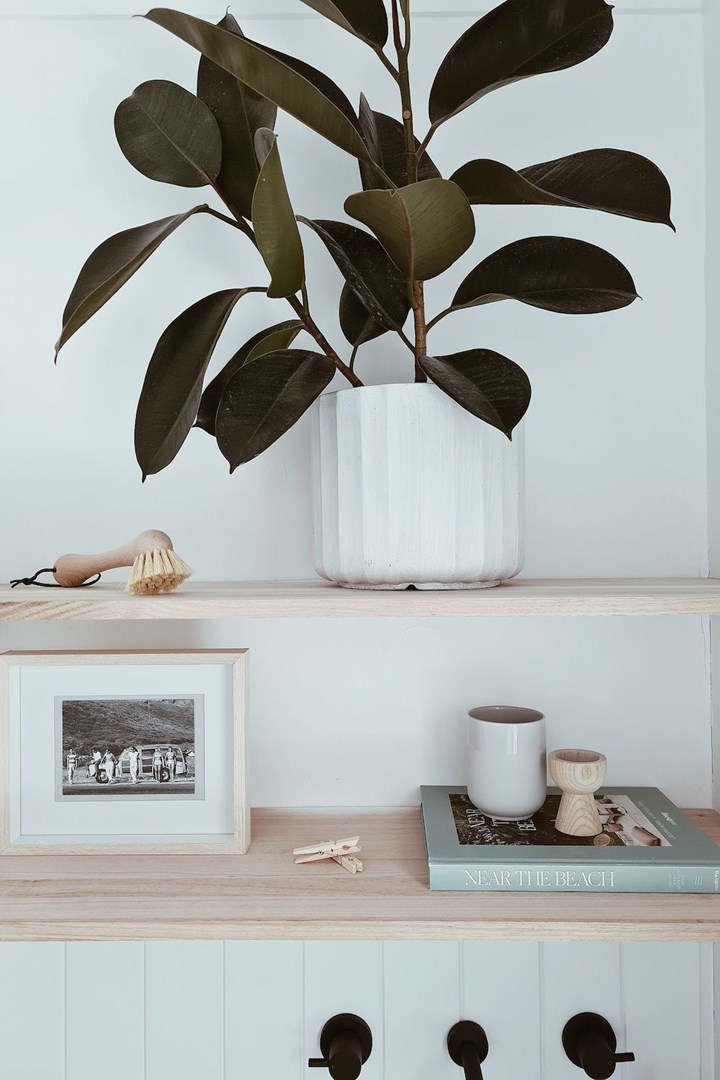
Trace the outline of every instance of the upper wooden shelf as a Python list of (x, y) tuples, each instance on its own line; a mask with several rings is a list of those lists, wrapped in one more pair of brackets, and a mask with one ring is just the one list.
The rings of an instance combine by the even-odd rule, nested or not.
[[(713, 941), (720, 940), (720, 896), (667, 894), (465, 893), (429, 892), (420, 812), (416, 809), (391, 811), (253, 811), (253, 842), (246, 856), (4, 856), (0, 865), (0, 940), (310, 939), (581, 940), (682, 940)], [(353, 877), (332, 862), (295, 866), (291, 848), (335, 835), (361, 834), (365, 871)], [(693, 819), (719, 842), (720, 817), (712, 811), (692, 811)]]
[(720, 615), (720, 579), (517, 579), (493, 589), (450, 591), (368, 591), (343, 589), (319, 580), (308, 582), (268, 582), (188, 583), (175, 592), (161, 596), (131, 597), (121, 585), (100, 584), (86, 589), (44, 589), (33, 587), (0, 587), (0, 619), (46, 620), (303, 618), (533, 616)]

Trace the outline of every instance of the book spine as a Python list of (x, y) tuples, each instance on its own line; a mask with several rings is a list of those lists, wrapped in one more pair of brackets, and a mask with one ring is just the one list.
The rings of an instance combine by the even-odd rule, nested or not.
[(580, 864), (582, 863), (544, 865), (510, 864), (474, 865), (431, 862), (429, 869), (429, 889), (437, 891), (497, 892), (509, 891), (548, 892), (626, 892), (649, 893), (720, 893), (720, 870), (719, 866), (615, 865)]

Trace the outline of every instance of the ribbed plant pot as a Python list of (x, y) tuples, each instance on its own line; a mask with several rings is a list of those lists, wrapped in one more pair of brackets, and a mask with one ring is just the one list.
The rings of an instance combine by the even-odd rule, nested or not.
[(514, 431), (512, 443), (502, 433), (468, 413), (434, 385), (413, 383), (371, 386), (322, 395), (313, 407), (313, 468), (315, 567), (317, 574), (344, 587), (371, 589), (400, 589), (413, 585), (421, 589), (449, 589), (491, 587), (518, 574), (523, 562), (523, 528), (524, 465), (522, 425)]

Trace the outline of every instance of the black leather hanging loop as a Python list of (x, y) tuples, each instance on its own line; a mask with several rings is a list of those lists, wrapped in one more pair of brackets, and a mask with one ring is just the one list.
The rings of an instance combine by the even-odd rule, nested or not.
[[(55, 567), (39, 569), (33, 577), (28, 577), (10, 580), (11, 589), (19, 585), (28, 586), (35, 585), (33, 586), (52, 588), (62, 588), (65, 587), (55, 582), (45, 582), (37, 580), (40, 575), (47, 573), (55, 573)], [(84, 587), (96, 584), (102, 578), (99, 572), (96, 576), (82, 583), (79, 587)]]

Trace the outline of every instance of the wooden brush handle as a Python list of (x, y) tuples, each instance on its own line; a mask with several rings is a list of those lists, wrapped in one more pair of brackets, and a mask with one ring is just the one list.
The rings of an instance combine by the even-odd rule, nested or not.
[(66, 587), (77, 587), (94, 575), (113, 569), (132, 566), (137, 556), (145, 552), (157, 549), (172, 550), (172, 541), (168, 535), (158, 530), (147, 530), (126, 544), (112, 550), (95, 554), (64, 554), (55, 561), (54, 578), (59, 585)]

